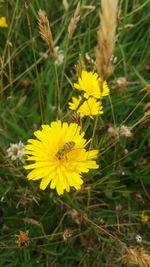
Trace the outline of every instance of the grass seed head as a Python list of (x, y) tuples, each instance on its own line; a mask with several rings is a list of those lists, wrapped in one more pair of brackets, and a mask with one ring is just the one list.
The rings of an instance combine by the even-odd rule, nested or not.
[(150, 265), (150, 254), (145, 251), (142, 247), (127, 247), (126, 249), (126, 253), (121, 257), (121, 261), (125, 264), (132, 266), (149, 267)]
[(38, 23), (41, 37), (47, 44), (49, 48), (49, 52), (51, 57), (53, 61), (54, 63), (57, 57), (57, 54), (55, 50), (54, 43), (51, 30), (50, 26), (46, 12), (40, 9), (38, 13)]
[(68, 27), (68, 39), (71, 40), (74, 33), (77, 27), (77, 24), (80, 18), (80, 1), (77, 5), (76, 9), (72, 18), (71, 19), (70, 23)]
[(116, 39), (117, 18), (118, 6), (118, 0), (102, 0), (101, 3), (101, 8), (100, 19), (101, 23), (99, 29), (97, 33), (97, 45), (95, 49), (96, 60), (96, 64), (97, 70), (102, 80), (106, 80), (111, 74), (113, 70), (111, 63), (111, 59), (114, 52)]
[(64, 7), (64, 8), (66, 12), (69, 8), (69, 4), (67, 0), (62, 0), (62, 3)]

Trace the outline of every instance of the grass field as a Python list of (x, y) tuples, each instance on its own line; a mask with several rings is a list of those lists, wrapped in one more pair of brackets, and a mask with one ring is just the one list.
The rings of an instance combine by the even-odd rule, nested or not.
[[(26, 179), (29, 171), (23, 167), (28, 164), (26, 157), (22, 153), (28, 139), (35, 138), (34, 131), (41, 130), (41, 125), (50, 123), (58, 120), (69, 123), (73, 122), (72, 110), (67, 107), (72, 98), (80, 95), (81, 91), (75, 89), (73, 84), (78, 82), (77, 72), (79, 64), (89, 72), (96, 72), (95, 55), (95, 48), (97, 44), (97, 33), (100, 22), (99, 12), (101, 7), (101, 1), (91, 0), (81, 0), (80, 12), (72, 38), (68, 39), (68, 27), (76, 9), (78, 1), (74, 0), (63, 1), (41, 0), (21, 1), (7, 0), (0, 2), (0, 17), (6, 17), (6, 27), (0, 26), (0, 94), (1, 98), (0, 111), (0, 154), (1, 158), (0, 195), (0, 267), (61, 267), (97, 267), (150, 266), (150, 164), (149, 160), (150, 140), (150, 103), (149, 99), (150, 83), (150, 30), (149, 26), (150, 16), (150, 0), (123, 0), (118, 3), (116, 42), (111, 63), (113, 67), (112, 75), (108, 76), (107, 83), (110, 89), (110, 94), (102, 99), (104, 113), (92, 117), (86, 116), (78, 119), (86, 140), (90, 140), (85, 150), (98, 150), (98, 157), (93, 159), (100, 167), (82, 174), (83, 183), (79, 191), (71, 186), (70, 192), (64, 191), (64, 194), (59, 194), (48, 186), (44, 191), (39, 188), (40, 182)], [(38, 13), (40, 9), (46, 11), (50, 24), (55, 48), (59, 57), (55, 63), (49, 51), (47, 43), (41, 38), (38, 22)], [(56, 154), (62, 159), (65, 153), (62, 147)], [(20, 147), (16, 146), (12, 153), (12, 144), (20, 143)], [(49, 142), (55, 143), (55, 134)], [(21, 154), (17, 157), (19, 148)], [(72, 146), (77, 145), (72, 141)]]

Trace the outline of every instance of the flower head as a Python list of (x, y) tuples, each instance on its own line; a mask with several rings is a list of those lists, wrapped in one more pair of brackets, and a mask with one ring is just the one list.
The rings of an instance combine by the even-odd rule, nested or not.
[(144, 210), (140, 215), (141, 222), (143, 223), (147, 223), (149, 219), (149, 216), (145, 214)]
[(123, 125), (119, 128), (119, 132), (120, 136), (127, 138), (131, 138), (133, 134), (132, 135), (131, 128), (130, 127)]
[(0, 27), (8, 27), (8, 24), (6, 22), (6, 17), (0, 17)]
[(25, 165), (25, 169), (33, 169), (27, 176), (29, 180), (37, 180), (41, 178), (40, 189), (44, 190), (49, 184), (51, 189), (56, 189), (59, 195), (63, 194), (64, 190), (69, 192), (71, 186), (75, 187), (78, 190), (81, 186), (83, 182), (81, 174), (86, 173), (91, 169), (99, 168), (95, 161), (95, 159), (98, 153), (98, 150), (94, 150), (86, 151), (85, 147), (87, 143), (84, 137), (84, 133), (81, 133), (81, 127), (74, 123), (69, 124), (67, 123), (62, 123), (61, 121), (52, 122), (50, 125), (42, 125), (42, 130), (35, 131), (34, 134), (38, 140), (34, 139), (29, 139), (28, 142), (29, 143), (25, 148), (25, 152), (28, 156), (27, 160), (35, 162), (26, 166)]
[(56, 66), (57, 64), (58, 66), (62, 64), (64, 60), (64, 54), (63, 50), (61, 50), (59, 46), (56, 46), (55, 48), (57, 56), (55, 62)]
[(67, 228), (65, 228), (65, 229), (62, 236), (65, 243), (68, 243), (73, 233), (73, 231), (71, 229)]
[(79, 90), (83, 90), (85, 92), (84, 97), (87, 98), (90, 96), (92, 96), (96, 98), (101, 98), (105, 96), (109, 95), (109, 89), (107, 85), (106, 81), (104, 81), (102, 86), (103, 90), (101, 90), (101, 79), (98, 75), (97, 73), (89, 72), (82, 70), (81, 75), (78, 79), (78, 83), (74, 83), (74, 87)]
[(135, 237), (137, 243), (140, 243), (138, 244), (142, 243), (142, 236), (140, 235), (136, 235), (136, 239)]
[(69, 102), (69, 108), (72, 110), (76, 110), (76, 112), (80, 114), (81, 117), (88, 116), (92, 118), (93, 118), (94, 115), (98, 115), (103, 113), (103, 109), (102, 105), (100, 101), (96, 101), (96, 99), (92, 97), (89, 97), (88, 100), (87, 100), (82, 103), (83, 100), (82, 99), (80, 95), (79, 98), (73, 97), (72, 98), (72, 102)]
[(7, 150), (7, 157), (11, 159), (13, 161), (17, 161), (24, 162), (25, 160), (24, 149), (24, 145), (20, 140), (18, 144), (17, 143), (13, 144), (10, 144), (10, 146)]
[(29, 237), (29, 232), (28, 231), (22, 232), (24, 231), (20, 231), (19, 234), (20, 235), (15, 235), (17, 238), (16, 242), (19, 247), (27, 247), (28, 246), (30, 242)]

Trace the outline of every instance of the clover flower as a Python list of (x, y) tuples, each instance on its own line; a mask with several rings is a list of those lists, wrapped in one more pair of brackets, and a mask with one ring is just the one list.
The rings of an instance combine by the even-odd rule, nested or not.
[(84, 139), (84, 132), (81, 133), (81, 127), (74, 123), (69, 124), (61, 121), (52, 122), (50, 125), (42, 125), (42, 130), (35, 131), (34, 134), (37, 139), (29, 139), (28, 142), (29, 143), (25, 148), (25, 154), (28, 155), (27, 160), (31, 161), (34, 163), (25, 166), (25, 169), (32, 169), (27, 178), (30, 180), (37, 180), (41, 179), (40, 189), (45, 190), (49, 183), (51, 189), (55, 189), (59, 195), (63, 194), (65, 189), (68, 193), (72, 186), (78, 190), (81, 186), (83, 182), (81, 173), (87, 173), (91, 169), (97, 169), (98, 167), (95, 160), (98, 154), (98, 150), (94, 150), (86, 151), (85, 147), (87, 144), (86, 139)]
[[(88, 116), (91, 118), (93, 118), (94, 115), (98, 115), (103, 113), (103, 109), (102, 104), (100, 101), (96, 101), (96, 99), (92, 97), (90, 97), (85, 101), (82, 100), (82, 98), (80, 95), (79, 98), (73, 97), (72, 98), (72, 102), (69, 102), (69, 107), (71, 110), (75, 110), (76, 112), (80, 114), (81, 117)], [(83, 103), (81, 102), (83, 101)]]
[(25, 159), (24, 150), (24, 145), (20, 140), (18, 144), (17, 143), (13, 144), (10, 144), (10, 147), (6, 150), (7, 154), (7, 157), (11, 159), (13, 161), (19, 161), (23, 163), (24, 163)]
[(61, 50), (59, 46), (56, 46), (55, 48), (57, 56), (55, 62), (56, 66), (57, 64), (58, 66), (62, 64), (64, 60), (64, 54), (63, 50)]
[(131, 131), (131, 128), (127, 126), (123, 125), (119, 128), (119, 132), (120, 136), (127, 138), (131, 138), (133, 135)]
[(85, 98), (89, 98), (89, 96), (94, 96), (92, 97), (98, 98), (98, 99), (103, 97), (109, 95), (109, 91), (110, 91), (107, 85), (106, 81), (104, 81), (102, 85), (102, 90), (101, 87), (101, 79), (98, 75), (97, 73), (89, 72), (85, 71), (87, 70), (82, 70), (81, 75), (82, 76), (78, 77), (78, 83), (74, 83), (74, 87), (77, 89), (85, 92), (84, 95)]
[(142, 236), (140, 235), (136, 235), (136, 239), (135, 237), (137, 243), (140, 243), (138, 244), (142, 243)]
[(8, 24), (6, 22), (6, 17), (0, 17), (0, 27), (8, 27)]

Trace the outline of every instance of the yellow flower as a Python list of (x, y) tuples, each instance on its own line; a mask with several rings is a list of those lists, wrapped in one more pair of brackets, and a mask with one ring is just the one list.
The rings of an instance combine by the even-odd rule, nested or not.
[(87, 97), (92, 96), (96, 98), (101, 98), (105, 96), (109, 95), (109, 91), (110, 91), (105, 80), (103, 83), (103, 88), (102, 93), (100, 87), (101, 79), (98, 75), (97, 73), (89, 72), (83, 70), (81, 74), (81, 77), (78, 78), (78, 83), (74, 83), (74, 86), (76, 89), (85, 91), (84, 97), (89, 98)]
[(15, 235), (17, 238), (16, 242), (19, 247), (27, 247), (30, 243), (29, 236), (29, 232), (28, 231), (22, 232), (24, 231), (19, 231), (19, 235)]
[(147, 223), (149, 219), (149, 216), (145, 214), (144, 210), (140, 215), (141, 221), (143, 223)]
[(0, 27), (8, 27), (8, 24), (6, 22), (6, 17), (0, 17)]
[(102, 108), (103, 109), (102, 105), (100, 101), (96, 101), (96, 99), (92, 97), (91, 97), (87, 100), (83, 102), (84, 103), (80, 105), (80, 104), (82, 100), (82, 99), (79, 95), (79, 98), (72, 97), (72, 102), (69, 102), (69, 108), (72, 110), (76, 110), (76, 112), (80, 114), (81, 117), (88, 116), (92, 118), (93, 118), (94, 115), (98, 115), (103, 113), (103, 112)]
[(29, 156), (26, 160), (33, 161), (33, 163), (25, 166), (25, 169), (33, 169), (27, 176), (29, 180), (35, 180), (42, 179), (40, 185), (40, 189), (45, 190), (49, 183), (51, 189), (56, 189), (59, 195), (63, 194), (64, 190), (69, 192), (71, 185), (78, 190), (81, 186), (83, 182), (81, 174), (86, 173), (91, 169), (97, 169), (98, 167), (95, 160), (98, 154), (98, 150), (94, 150), (86, 151), (85, 147), (87, 143), (84, 138), (84, 133), (81, 133), (81, 127), (74, 123), (69, 124), (67, 123), (62, 123), (61, 121), (57, 121), (52, 123), (49, 125), (42, 125), (42, 130), (35, 131), (34, 134), (38, 140), (34, 139), (29, 139), (28, 142), (29, 143), (25, 148), (25, 154)]

